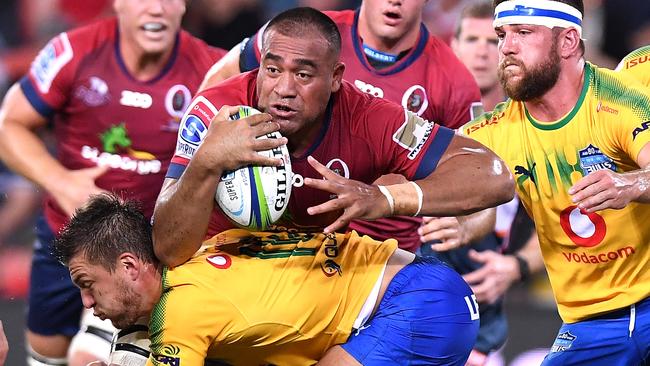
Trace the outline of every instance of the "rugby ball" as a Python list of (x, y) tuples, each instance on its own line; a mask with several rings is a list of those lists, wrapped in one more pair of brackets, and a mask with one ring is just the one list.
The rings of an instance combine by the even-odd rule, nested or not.
[[(257, 152), (262, 155), (282, 159), (283, 164), (279, 166), (257, 166), (249, 165), (233, 171), (224, 172), (217, 187), (215, 198), (218, 205), (227, 217), (238, 226), (249, 230), (262, 231), (268, 228), (282, 216), (288, 205), (292, 186), (292, 173), (290, 156), (286, 144), (274, 149)], [(232, 121), (260, 112), (251, 107), (241, 106), (237, 114), (230, 117)], [(272, 139), (281, 138), (281, 134), (277, 131), (257, 138), (260, 139)]]
[(150, 343), (148, 331), (148, 327), (143, 324), (137, 324), (126, 328), (118, 332), (113, 342), (109, 359), (108, 366), (145, 366), (150, 354)]

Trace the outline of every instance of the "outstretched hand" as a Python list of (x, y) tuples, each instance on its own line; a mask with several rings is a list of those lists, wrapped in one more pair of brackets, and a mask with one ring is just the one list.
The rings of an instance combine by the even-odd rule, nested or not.
[[(589, 212), (593, 212), (610, 208), (613, 209), (622, 209), (630, 202), (640, 196), (639, 187), (634, 176), (629, 174), (620, 174), (607, 169), (593, 172), (585, 176), (572, 186), (568, 192), (572, 197), (573, 202), (580, 208)], [(649, 184), (645, 183), (646, 189)]]
[(376, 185), (369, 185), (359, 181), (348, 179), (337, 174), (319, 162), (314, 157), (308, 156), (308, 162), (324, 179), (319, 179), (305, 178), (305, 185), (310, 187), (329, 192), (336, 196), (328, 201), (316, 206), (309, 207), (307, 211), (311, 216), (333, 211), (342, 211), (342, 213), (335, 222), (331, 224), (324, 229), (324, 233), (332, 233), (344, 228), (348, 225), (351, 220), (358, 219), (362, 219), (371, 220), (387, 216), (390, 212), (390, 208), (387, 200)]

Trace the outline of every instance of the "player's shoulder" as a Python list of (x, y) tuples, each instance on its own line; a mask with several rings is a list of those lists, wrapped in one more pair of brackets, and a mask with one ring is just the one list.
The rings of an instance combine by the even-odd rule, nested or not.
[(335, 23), (336, 23), (339, 28), (343, 26), (351, 26), (354, 22), (355, 14), (354, 10), (327, 10), (322, 12), (329, 17)]
[(650, 45), (646, 45), (631, 52), (622, 59), (618, 65), (615, 70), (618, 71), (627, 70), (632, 68), (637, 67), (647, 62), (650, 67)]
[(188, 32), (184, 30), (179, 31), (180, 49), (181, 54), (190, 58), (198, 62), (207, 62), (211, 65), (216, 61), (225, 55), (227, 51), (223, 49), (209, 45), (204, 41), (192, 35)]
[(90, 53), (95, 49), (112, 43), (115, 39), (117, 34), (117, 20), (113, 17), (109, 17), (65, 32), (58, 36), (58, 40), (64, 37), (76, 55), (80, 55)]
[(517, 107), (517, 103), (509, 99), (501, 103), (497, 104), (493, 110), (482, 114), (466, 124), (458, 130), (464, 135), (474, 138), (482, 134), (488, 134), (490, 130), (504, 126), (507, 122), (511, 120), (510, 116), (514, 113)]
[(428, 34), (427, 42), (423, 52), (430, 62), (436, 65), (427, 72), (435, 72), (443, 74), (453, 83), (470, 81), (474, 84), (476, 84), (473, 77), (467, 68), (458, 58), (453, 51), (450, 46), (436, 35)]
[(198, 93), (195, 98), (202, 97), (208, 100), (217, 108), (221, 108), (222, 105), (246, 105), (254, 107), (253, 102), (253, 97), (257, 73), (257, 69), (236, 75)]
[(588, 62), (585, 67), (585, 72), (590, 74), (588, 76), (593, 87), (593, 95), (597, 96), (599, 102), (609, 102), (617, 105), (624, 109), (644, 110), (650, 117), (650, 89), (637, 81), (633, 76), (605, 68), (598, 67)]

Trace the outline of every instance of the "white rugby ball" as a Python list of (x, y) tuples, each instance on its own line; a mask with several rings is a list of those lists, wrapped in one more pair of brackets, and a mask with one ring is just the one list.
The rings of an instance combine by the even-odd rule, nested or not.
[(109, 359), (109, 366), (145, 366), (150, 354), (150, 344), (148, 328), (145, 324), (136, 324), (118, 332), (113, 342)]
[[(257, 166), (249, 165), (233, 171), (224, 172), (218, 185), (215, 198), (218, 205), (228, 218), (240, 227), (257, 231), (266, 230), (282, 216), (288, 205), (292, 186), (292, 173), (290, 156), (286, 144), (274, 149), (257, 152), (261, 155), (282, 159), (283, 164), (279, 166)], [(241, 106), (237, 115), (230, 116), (232, 121), (260, 112), (251, 107)], [(274, 138), (282, 138), (281, 134), (277, 131), (257, 138), (259, 139)]]

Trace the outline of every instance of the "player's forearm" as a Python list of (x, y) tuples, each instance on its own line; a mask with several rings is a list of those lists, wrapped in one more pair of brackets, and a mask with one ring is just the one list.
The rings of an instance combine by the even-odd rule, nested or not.
[(57, 189), (61, 187), (68, 170), (55, 159), (47, 150), (42, 140), (32, 131), (23, 125), (7, 119), (0, 120), (0, 157), (3, 161), (10, 169), (32, 181), (52, 194), (56, 194)]
[(636, 197), (632, 201), (645, 204), (650, 203), (650, 167), (646, 167), (641, 169), (624, 174), (631, 178), (632, 184), (631, 188), (633, 193)]
[(528, 268), (528, 274), (534, 274), (540, 271), (544, 268), (544, 264), (539, 241), (538, 236), (535, 230), (533, 230), (529, 239), (519, 251), (514, 254), (514, 255), (524, 259)]
[(489, 209), (483, 210), (470, 215), (457, 217), (463, 233), (463, 242), (460, 244), (464, 245), (476, 242), (492, 232), (494, 229), (496, 218), (496, 209), (490, 207)]
[(186, 261), (198, 250), (206, 234), (210, 217), (214, 206), (214, 197), (220, 173), (216, 175), (201, 169), (195, 169), (191, 163), (178, 181), (166, 181), (156, 203), (153, 222), (153, 242), (156, 255), (163, 264), (170, 266), (176, 266)]

